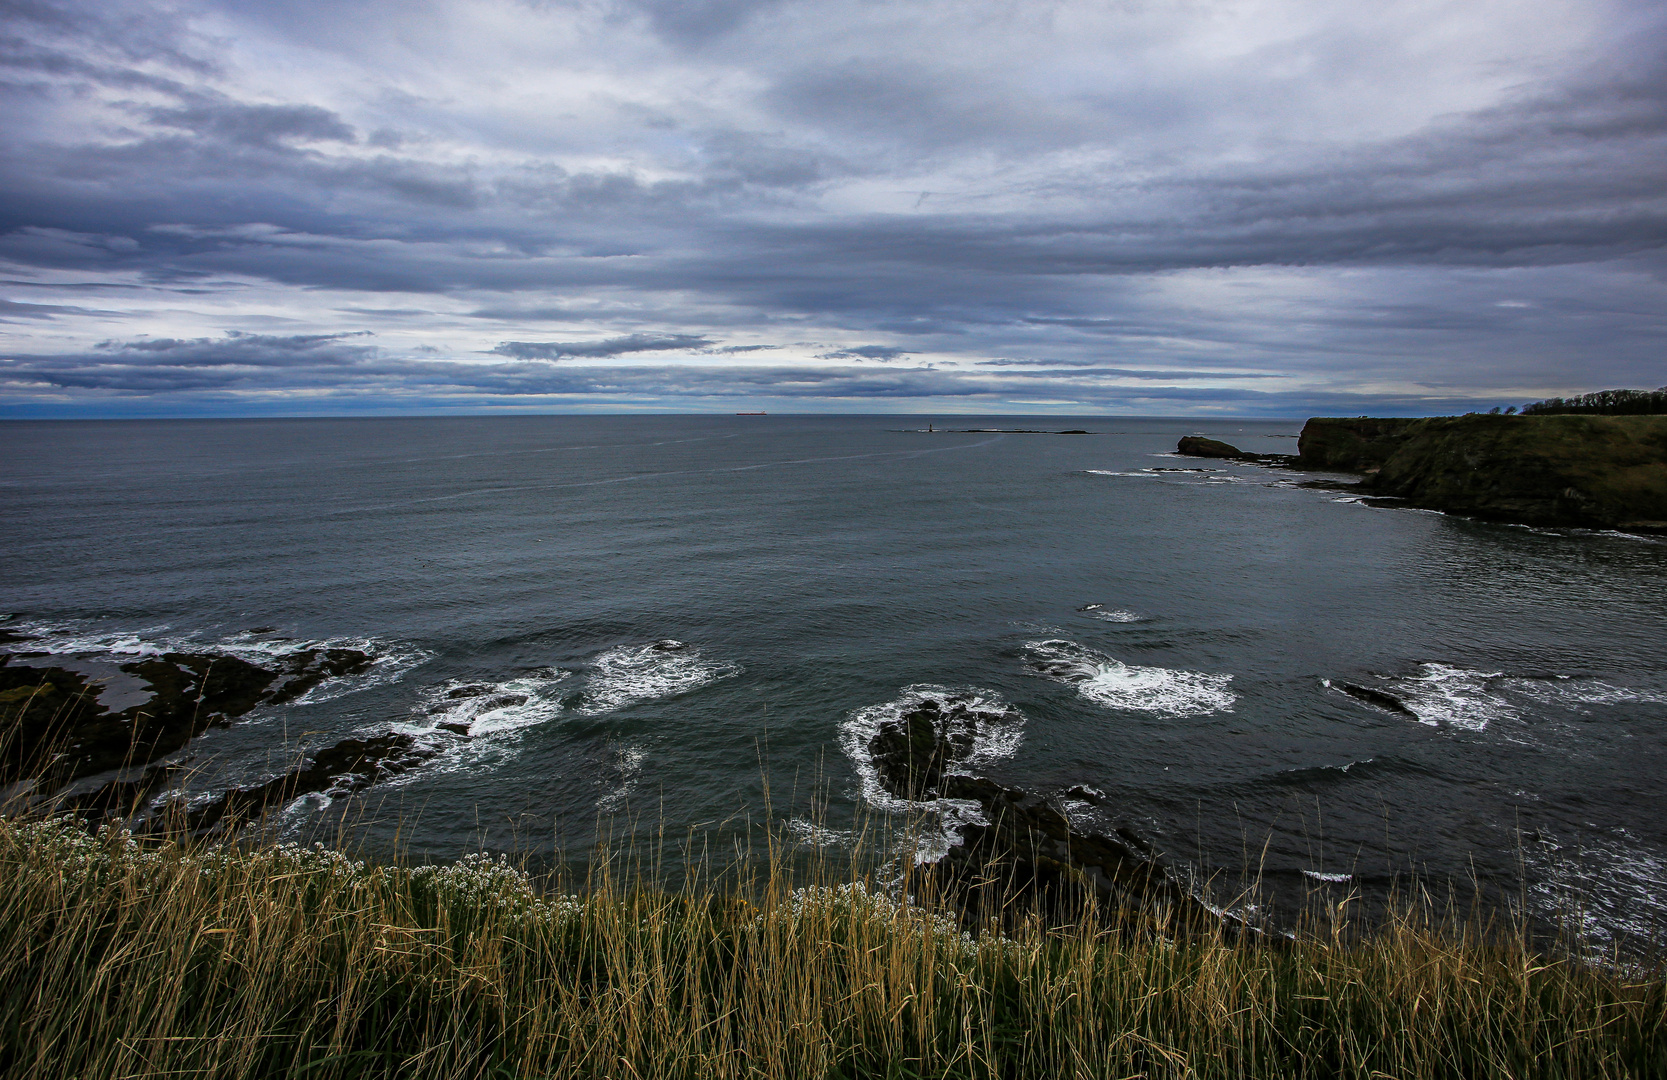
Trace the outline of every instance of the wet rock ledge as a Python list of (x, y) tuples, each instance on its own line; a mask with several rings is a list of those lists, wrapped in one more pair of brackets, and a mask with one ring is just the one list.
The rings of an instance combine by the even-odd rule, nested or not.
[[(274, 657), (266, 667), (224, 654), (169, 652), (119, 665), (120, 671), (141, 681), (149, 695), (143, 702), (118, 710), (106, 710), (98, 700), (104, 687), (84, 673), (60, 666), (36, 666), (27, 662), (51, 654), (28, 652), (28, 638), (7, 632), (5, 644), (18, 651), (0, 654), (0, 802), (75, 812), (93, 821), (112, 816), (146, 816), (145, 803), (156, 793), (188, 776), (190, 765), (169, 760), (210, 728), (229, 726), (259, 706), (291, 702), (328, 679), (360, 674), (372, 668), (375, 658), (359, 649), (309, 648)], [(203, 832), (256, 816), (301, 794), (355, 791), (433, 754), (406, 734), (390, 733), (365, 739), (348, 739), (323, 749), (274, 780), (252, 787), (231, 789), (168, 820), (165, 827)]]
[(952, 697), (941, 703), (929, 700), (880, 725), (868, 744), (881, 786), (894, 797), (956, 818), (967, 803), (975, 804), (982, 822), (960, 826), (960, 838), (928, 872), (972, 925), (1038, 910), (1053, 921), (1073, 921), (1092, 903), (1102, 911), (1139, 912), (1167, 930), (1214, 933), (1229, 937), (1258, 933), (1236, 919), (1217, 912), (1191, 894), (1153, 848), (1126, 828), (1109, 834), (1076, 830), (1056, 804), (1066, 798), (1098, 804), (1104, 797), (1087, 787), (1073, 787), (1052, 799), (963, 771), (980, 725), (990, 720), (989, 707), (969, 698)]

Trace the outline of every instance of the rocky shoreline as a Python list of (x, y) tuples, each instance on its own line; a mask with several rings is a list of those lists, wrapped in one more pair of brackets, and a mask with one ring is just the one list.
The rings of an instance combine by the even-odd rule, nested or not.
[(28, 638), (8, 633), (13, 652), (0, 654), (0, 804), (74, 813), (90, 821), (121, 817), (139, 830), (183, 830), (200, 834), (254, 818), (303, 794), (356, 791), (434, 754), (401, 732), (347, 739), (316, 751), (293, 768), (262, 784), (228, 790), (185, 807), (171, 807), (163, 796), (194, 771), (179, 755), (209, 729), (228, 727), (260, 706), (292, 703), (327, 680), (363, 674), (377, 662), (373, 655), (354, 648), (306, 647), (275, 656), (264, 666), (227, 654), (171, 651), (117, 665), (117, 670), (144, 685), (145, 700), (121, 709), (106, 709), (99, 699), (106, 688), (83, 672), (62, 666), (35, 666), (27, 661), (53, 655), (30, 651)]
[(940, 812), (958, 821), (958, 836), (924, 873), (973, 926), (1038, 912), (1055, 923), (1072, 922), (1091, 906), (1103, 911), (1139, 912), (1153, 927), (1167, 933), (1208, 934), (1234, 939), (1244, 935), (1266, 936), (1232, 915), (1215, 910), (1195, 896), (1153, 847), (1127, 828), (1104, 833), (1075, 829), (1058, 804), (1067, 799), (1099, 804), (1104, 796), (1086, 787), (1074, 787), (1050, 798), (964, 771), (978, 729), (990, 707), (971, 698), (952, 697), (941, 704), (930, 699), (881, 723), (868, 742), (881, 788), (927, 813)]
[(1312, 418), (1304, 425), (1297, 456), (1245, 453), (1228, 444), (1194, 435), (1180, 439), (1176, 453), (1284, 468), (1360, 474), (1361, 481), (1343, 488), (1386, 503), (1535, 526), (1596, 528), (1667, 534), (1667, 416), (1536, 415), (1524, 416), (1473, 414), (1467, 416), (1426, 418)]

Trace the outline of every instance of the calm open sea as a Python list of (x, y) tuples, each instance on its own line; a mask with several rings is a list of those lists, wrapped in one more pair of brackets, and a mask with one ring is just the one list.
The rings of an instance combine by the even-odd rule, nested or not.
[[(1236, 883), (1247, 859), (1284, 896), (1333, 884), (1382, 892), (1397, 871), (1476, 878), (1548, 912), (1578, 893), (1592, 942), (1663, 934), (1667, 911), (1667, 542), (1621, 535), (1535, 530), (1362, 505), (1281, 471), (1168, 457), (1178, 436), (1198, 431), (1256, 451), (1293, 453), (1300, 424), (1115, 418), (949, 418), (948, 427), (1089, 428), (1091, 435), (918, 432), (925, 418), (758, 415), (0, 423), (0, 609), (60, 659), (98, 667), (177, 646), (257, 658), (307, 641), (358, 644), (382, 658), (373, 670), (205, 736), (191, 749), (209, 784), (264, 779), (306, 747), (392, 727), (432, 739), (440, 754), (349, 808), (308, 799), (285, 812), (296, 833), (350, 812), (386, 839), (403, 813), (402, 842), (435, 857), (492, 845), (582, 851), (600, 816), (646, 828), (788, 823), (809, 841), (838, 844), (864, 801), (864, 729), (913, 700), (969, 687), (1015, 706), (1020, 717), (980, 747), (981, 772), (1038, 791), (1090, 785), (1106, 799), (1072, 807), (1083, 828), (1128, 825), (1186, 866)], [(1344, 682), (1393, 694), (1412, 714), (1384, 710), (1339, 691)], [(821, 832), (803, 820), (818, 776), (828, 800)]]

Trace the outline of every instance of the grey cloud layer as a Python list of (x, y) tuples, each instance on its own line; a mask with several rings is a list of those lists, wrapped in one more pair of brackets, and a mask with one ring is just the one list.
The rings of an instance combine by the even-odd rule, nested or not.
[[(1294, 0), (1269, 8), (1230, 58), (1180, 11), (1082, 4), (818, 4), (746, 0), (560, 5), (426, 5), (12, 0), (0, 44), (0, 251), (12, 292), (0, 300), (14, 400), (36, 387), (119, 394), (308, 390), (399, 397), (402, 386), (490, 395), (629, 393), (662, 402), (739, 394), (830, 400), (1038, 395), (1093, 402), (1129, 401), (1118, 381), (1158, 373), (1181, 402), (1321, 402), (1354, 387), (1371, 400), (1442, 402), (1601, 383), (1658, 385), (1667, 259), (1667, 19), (1651, 4), (1599, 3), (1569, 8), (1587, 21), (1564, 49), (1534, 29), (1524, 2), (1443, 11), (1453, 44), (1418, 40), (1417, 13), (1384, 9), (1390, 30)], [(796, 366), (666, 369), (554, 370), (538, 362), (681, 352), (755, 360), (811, 337)], [(355, 340), (342, 317), (400, 321), (486, 363), (419, 361), (413, 345)], [(870, 372), (826, 363), (902, 362), (960, 357), (969, 370)], [(142, 296), (116, 312), (67, 300), (95, 286)], [(247, 313), (252, 303), (295, 325), (299, 334), (272, 336)], [(1282, 376), (1301, 384), (1269, 396), (1244, 380)], [(1398, 73), (1409, 57), (1428, 54), (1429, 79)], [(95, 348), (119, 324), (126, 344)]]
[[(208, 407), (233, 403), (258, 411), (283, 391), (332, 392), (351, 405), (405, 404), (470, 406), (493, 400), (506, 404), (560, 404), (563, 399), (712, 401), (729, 408), (733, 402), (761, 400), (786, 403), (841, 402), (859, 410), (866, 404), (942, 402), (953, 411), (975, 412), (1012, 397), (1061, 399), (1092, 409), (1138, 409), (1145, 412), (1182, 413), (1231, 401), (1240, 413), (1288, 414), (1297, 399), (1294, 395), (1258, 389), (1218, 390), (1167, 386), (1167, 372), (1069, 371), (1005, 372), (997, 376), (921, 368), (650, 366), (632, 368), (572, 367), (534, 360), (487, 364), (386, 357), (373, 347), (345, 344), (335, 336), (324, 339), (249, 336), (228, 340), (116, 342), (87, 354), (14, 357), (0, 361), (0, 388), (85, 392), (118, 407), (163, 394)], [(1397, 404), (1396, 399), (1339, 393), (1313, 398), (1343, 412), (1357, 411), (1362, 402)], [(1146, 385), (1106, 386), (1100, 375), (1152, 381)], [(283, 379), (275, 385), (267, 369), (281, 366)], [(1460, 399), (1417, 398), (1419, 406)]]

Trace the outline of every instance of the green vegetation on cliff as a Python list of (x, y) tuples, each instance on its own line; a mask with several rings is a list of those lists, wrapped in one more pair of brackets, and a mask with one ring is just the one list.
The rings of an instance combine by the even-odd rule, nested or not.
[(1580, 414), (1623, 415), (1652, 415), (1667, 414), (1667, 386), (1654, 391), (1623, 389), (1606, 390), (1585, 394), (1572, 398), (1552, 398), (1527, 404), (1522, 411), (1526, 415)]
[(1435, 923), (1416, 905), (1367, 932), (1351, 925), (1348, 899), (1328, 909), (1297, 939), (1227, 941), (1087, 916), (1066, 927), (1015, 916), (975, 937), (944, 912), (892, 900), (862, 885), (795, 887), (775, 858), (761, 879), (723, 887), (690, 882), (682, 892), (627, 887), (599, 868), (582, 892), (542, 891), (510, 864), (480, 856), (442, 867), (368, 866), (321, 848), (142, 843), (114, 829), (93, 835), (71, 820), (0, 821), (0, 1078), (508, 1077), (733, 1078), (1372, 1077), (1646, 1077), (1667, 1075), (1667, 986), (1657, 974), (1630, 974), (1536, 951), (1517, 934)]
[(1403, 499), (1413, 505), (1480, 517), (1539, 525), (1667, 531), (1667, 416), (1541, 415), (1516, 416), (1473, 414), (1464, 416), (1417, 419), (1385, 418), (1313, 418), (1305, 425), (1299, 444), (1300, 466), (1366, 474), (1365, 485), (1373, 494)]

